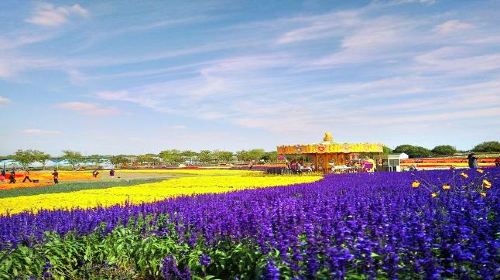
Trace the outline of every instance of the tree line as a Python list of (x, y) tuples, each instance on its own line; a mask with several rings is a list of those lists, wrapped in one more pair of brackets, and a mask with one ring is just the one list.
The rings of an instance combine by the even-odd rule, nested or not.
[[(54, 157), (47, 153), (41, 151), (28, 149), (30, 150), (19, 150), (14, 154), (3, 158), (17, 161), (24, 169), (32, 164), (38, 162), (44, 169), (48, 160), (60, 161), (64, 160), (74, 169), (84, 163), (98, 166), (107, 161), (115, 166), (134, 165), (148, 166), (177, 165), (182, 163), (203, 164), (214, 164), (244, 162), (276, 162), (278, 155), (276, 151), (267, 151), (260, 149), (243, 150), (235, 152), (220, 150), (202, 150), (198, 152), (187, 150), (182, 151), (174, 149), (164, 150), (157, 154), (150, 153), (139, 155), (101, 155), (95, 154), (86, 156), (81, 153), (76, 151), (64, 150), (62, 156)], [(393, 150), (388, 147), (384, 146), (384, 153), (406, 153), (411, 158), (442, 156), (451, 156), (459, 152), (463, 152), (450, 145), (440, 145), (430, 149), (420, 146), (405, 144), (398, 146)], [(488, 141), (475, 146), (471, 151), (476, 152), (481, 152), (500, 153), (500, 142), (496, 141)]]
[(216, 150), (203, 150), (199, 152), (188, 150), (183, 151), (174, 149), (164, 150), (157, 154), (150, 153), (139, 155), (101, 155), (95, 154), (86, 156), (81, 153), (76, 151), (64, 150), (62, 155), (58, 157), (54, 157), (47, 153), (41, 151), (28, 149), (30, 150), (19, 150), (12, 155), (4, 157), (4, 159), (11, 159), (17, 161), (23, 168), (27, 168), (34, 163), (40, 163), (44, 169), (48, 161), (51, 160), (58, 162), (64, 160), (75, 169), (82, 164), (90, 164), (96, 166), (108, 162), (115, 166), (135, 165), (148, 166), (161, 166), (168, 165), (172, 166), (184, 163), (201, 164), (214, 164), (244, 162), (277, 162), (277, 151), (267, 152), (263, 149), (242, 150), (234, 153), (230, 151)]
[(488, 141), (479, 144), (475, 146), (472, 150), (468, 151), (461, 151), (457, 150), (454, 146), (448, 145), (438, 145), (432, 149), (428, 149), (424, 147), (406, 144), (397, 146), (394, 150), (389, 152), (396, 153), (406, 153), (411, 158), (439, 157), (440, 156), (451, 156), (457, 153), (464, 152), (490, 153), (500, 153), (500, 142), (496, 141)]

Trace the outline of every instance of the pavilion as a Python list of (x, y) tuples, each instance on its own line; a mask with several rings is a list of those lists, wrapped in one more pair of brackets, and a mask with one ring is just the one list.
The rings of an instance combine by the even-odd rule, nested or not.
[(282, 158), (288, 155), (297, 155), (309, 158), (314, 165), (315, 169), (327, 173), (331, 172), (331, 165), (345, 165), (350, 161), (354, 159), (359, 159), (361, 155), (369, 156), (367, 155), (373, 156), (374, 154), (379, 158), (383, 153), (383, 144), (361, 143), (335, 143), (331, 133), (326, 132), (322, 142), (315, 144), (282, 145), (277, 147), (278, 156)]

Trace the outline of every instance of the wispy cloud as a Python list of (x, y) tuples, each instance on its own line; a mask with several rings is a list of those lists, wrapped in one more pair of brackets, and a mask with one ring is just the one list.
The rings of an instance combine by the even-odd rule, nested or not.
[(367, 17), (363, 19), (359, 18), (359, 22), (355, 27), (346, 26), (342, 26), (342, 35), (338, 50), (333, 53), (312, 61), (311, 65), (318, 66), (334, 66), (346, 64), (355, 64), (378, 61), (391, 60), (400, 60), (400, 55), (406, 55), (408, 51), (405, 47), (412, 44), (412, 37), (416, 36), (420, 38), (419, 44), (423, 44), (429, 38), (422, 38), (422, 32), (418, 30), (422, 23), (417, 20), (411, 19), (405, 19), (395, 16), (387, 16), (385, 17)]
[(473, 75), (500, 69), (500, 53), (490, 53), (478, 52), (472, 48), (454, 47), (444, 47), (425, 52), (414, 57), (415, 64), (413, 68), (414, 70), (429, 73), (435, 73), (461, 75)]
[(75, 4), (71, 6), (56, 6), (52, 4), (44, 3), (42, 4), (38, 4), (35, 10), (30, 18), (25, 21), (37, 25), (52, 27), (59, 26), (67, 22), (70, 16), (88, 17), (89, 11), (78, 4)]
[(335, 12), (317, 16), (301, 17), (293, 19), (290, 19), (290, 22), (301, 22), (304, 26), (288, 31), (281, 35), (277, 40), (277, 44), (284, 44), (321, 39), (342, 35), (344, 28), (351, 28), (360, 24), (360, 15), (363, 13), (364, 9), (358, 10)]
[(439, 34), (444, 35), (452, 33), (456, 33), (459, 32), (473, 28), (473, 25), (467, 22), (458, 20), (449, 20), (436, 26), (434, 30)]
[(53, 38), (54, 34), (49, 32), (42, 34), (38, 34), (30, 32), (24, 32), (20, 34), (17, 32), (14, 34), (6, 34), (0, 35), (0, 49), (3, 50), (15, 49), (23, 47), (29, 45), (46, 41)]
[(85, 115), (96, 116), (104, 116), (117, 115), (121, 113), (118, 109), (111, 107), (107, 107), (97, 104), (93, 103), (79, 102), (69, 102), (65, 103), (62, 103), (55, 105), (59, 108), (63, 109), (77, 112)]
[(48, 130), (35, 128), (31, 128), (29, 129), (25, 129), (21, 131), (24, 134), (38, 136), (44, 136), (55, 135), (59, 135), (63, 133), (61, 131), (53, 130)]
[[(81, 30), (84, 26), (75, 26), (75, 34), (65, 34), (63, 29), (45, 29), (57, 33), (59, 42), (74, 42), (75, 48), (62, 50), (47, 40), (50, 47), (46, 49), (44, 39), (28, 34), (14, 43), (16, 32), (0, 36), (0, 67), (0, 78), (7, 77), (7, 83), (18, 78), (35, 83), (43, 77), (49, 77), (46, 92), (73, 90), (76, 99), (89, 101), (60, 103), (58, 108), (92, 116), (120, 115), (120, 108), (141, 107), (133, 119), (143, 122), (144, 115), (164, 114), (158, 117), (171, 120), (164, 129), (187, 138), (199, 125), (216, 126), (243, 134), (270, 135), (303, 139), (304, 135), (319, 134), (328, 128), (348, 136), (356, 135), (365, 140), (373, 135), (393, 139), (418, 137), (416, 130), (424, 127), (434, 127), (435, 132), (445, 134), (441, 128), (486, 119), (492, 124), (498, 124), (496, 111), (500, 111), (500, 64), (498, 18), (482, 16), (487, 6), (458, 4), (450, 9), (448, 4), (432, 1), (391, 1), (379, 0), (363, 6), (352, 4), (347, 10), (337, 7), (318, 13), (313, 9), (284, 10), (281, 19), (270, 15), (241, 17), (240, 11), (231, 9), (220, 13), (195, 13), (192, 6), (178, 13), (188, 16), (170, 16), (141, 6), (152, 18), (138, 18), (138, 11), (107, 5), (92, 5), (92, 30)], [(65, 73), (70, 77), (52, 84), (53, 74)], [(81, 15), (71, 11), (61, 24)], [(471, 135), (478, 130), (473, 127)]]
[[(10, 99), (9, 99), (5, 97), (0, 96), (0, 106), (5, 105), (10, 103)], [(0, 77), (1, 75), (1, 68), (0, 70)]]

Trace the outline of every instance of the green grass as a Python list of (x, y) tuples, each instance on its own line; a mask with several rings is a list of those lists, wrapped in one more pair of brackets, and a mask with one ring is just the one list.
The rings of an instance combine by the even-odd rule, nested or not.
[(81, 190), (94, 189), (102, 189), (114, 187), (119, 186), (131, 186), (140, 184), (145, 183), (150, 183), (157, 182), (169, 179), (175, 177), (173, 176), (171, 177), (154, 178), (138, 179), (134, 179), (126, 180), (124, 179), (113, 181), (81, 182), (63, 183), (56, 185), (44, 186), (40, 187), (24, 188), (12, 189), (4, 190), (0, 190), (0, 198), (16, 197), (21, 196), (29, 196), (41, 194), (57, 193), (72, 192)]

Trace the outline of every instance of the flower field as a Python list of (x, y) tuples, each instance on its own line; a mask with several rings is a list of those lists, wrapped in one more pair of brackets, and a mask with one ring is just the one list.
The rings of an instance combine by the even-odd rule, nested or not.
[[(499, 277), (500, 249), (500, 202), (499, 198), (500, 168), (483, 170), (449, 171), (418, 171), (420, 172), (328, 175), (323, 180), (288, 186), (173, 198), (139, 205), (119, 205), (89, 209), (41, 211), (35, 214), (26, 212), (0, 217), (0, 278), (22, 277), (80, 279), (212, 279), (408, 279), (494, 279)], [(190, 191), (190, 184), (212, 188), (223, 186), (213, 181), (195, 181), (204, 177), (188, 177), (170, 180), (193, 179), (177, 185)], [(244, 188), (228, 177), (219, 176), (227, 181), (224, 187), (238, 189)], [(163, 189), (153, 184), (149, 190)]]
[[(431, 158), (405, 159), (401, 161), (401, 168), (407, 169), (412, 166), (414, 166), (419, 169), (447, 169), (451, 167), (458, 168), (468, 168), (468, 163), (467, 158), (453, 158), (450, 157), (446, 158)], [(478, 166), (482, 168), (495, 167), (495, 157), (489, 157), (485, 158), (478, 158)]]
[[(233, 175), (250, 176), (256, 172), (249, 172), (230, 170), (210, 170), (198, 169), (194, 170), (184, 169), (180, 169), (160, 170), (156, 169), (154, 170), (117, 170), (117, 178), (130, 179), (157, 177), (174, 176), (183, 175), (181, 176), (193, 175), (200, 176)], [(38, 183), (34, 183), (26, 181), (24, 184), (22, 181), (24, 177), (22, 172), (16, 174), (17, 182), (14, 184), (9, 184), (8, 179), (0, 183), (0, 191), (3, 190), (41, 187), (54, 185), (51, 169), (43, 171), (34, 171), (30, 173), (31, 179), (40, 181)], [(107, 170), (102, 170), (97, 179), (92, 176), (92, 170), (86, 170), (84, 171), (59, 171), (59, 178), (60, 182), (94, 182), (105, 178), (110, 179), (107, 175)]]
[[(88, 208), (100, 206), (109, 206), (128, 203), (134, 204), (157, 201), (170, 197), (207, 193), (217, 193), (247, 189), (310, 182), (320, 180), (321, 176), (264, 176), (260, 172), (244, 171), (222, 170), (145, 170), (144, 173), (161, 173), (191, 175), (198, 175), (171, 179), (159, 182), (141, 184), (130, 186), (115, 186), (111, 188), (99, 189), (90, 189), (71, 192), (64, 192), (5, 198), (0, 198), (0, 214), (13, 214), (28, 211), (36, 212), (42, 209), (57, 209)], [(120, 171), (120, 173), (130, 173), (130, 171)]]
[[(12, 189), (17, 188), (27, 188), (44, 186), (53, 185), (52, 174), (51, 176), (52, 171), (45, 171), (43, 172), (37, 171), (35, 172), (31, 172), (30, 177), (32, 180), (35, 179), (41, 181), (38, 183), (32, 183), (28, 182), (22, 183), (23, 177), (25, 176), (21, 173), (16, 174), (17, 181), (16, 184), (9, 184), (7, 179), (5, 182), (0, 182), (0, 190)], [(93, 180), (91, 172), (87, 171), (86, 172), (66, 171), (59, 171), (59, 179), (62, 181), (76, 181)]]

